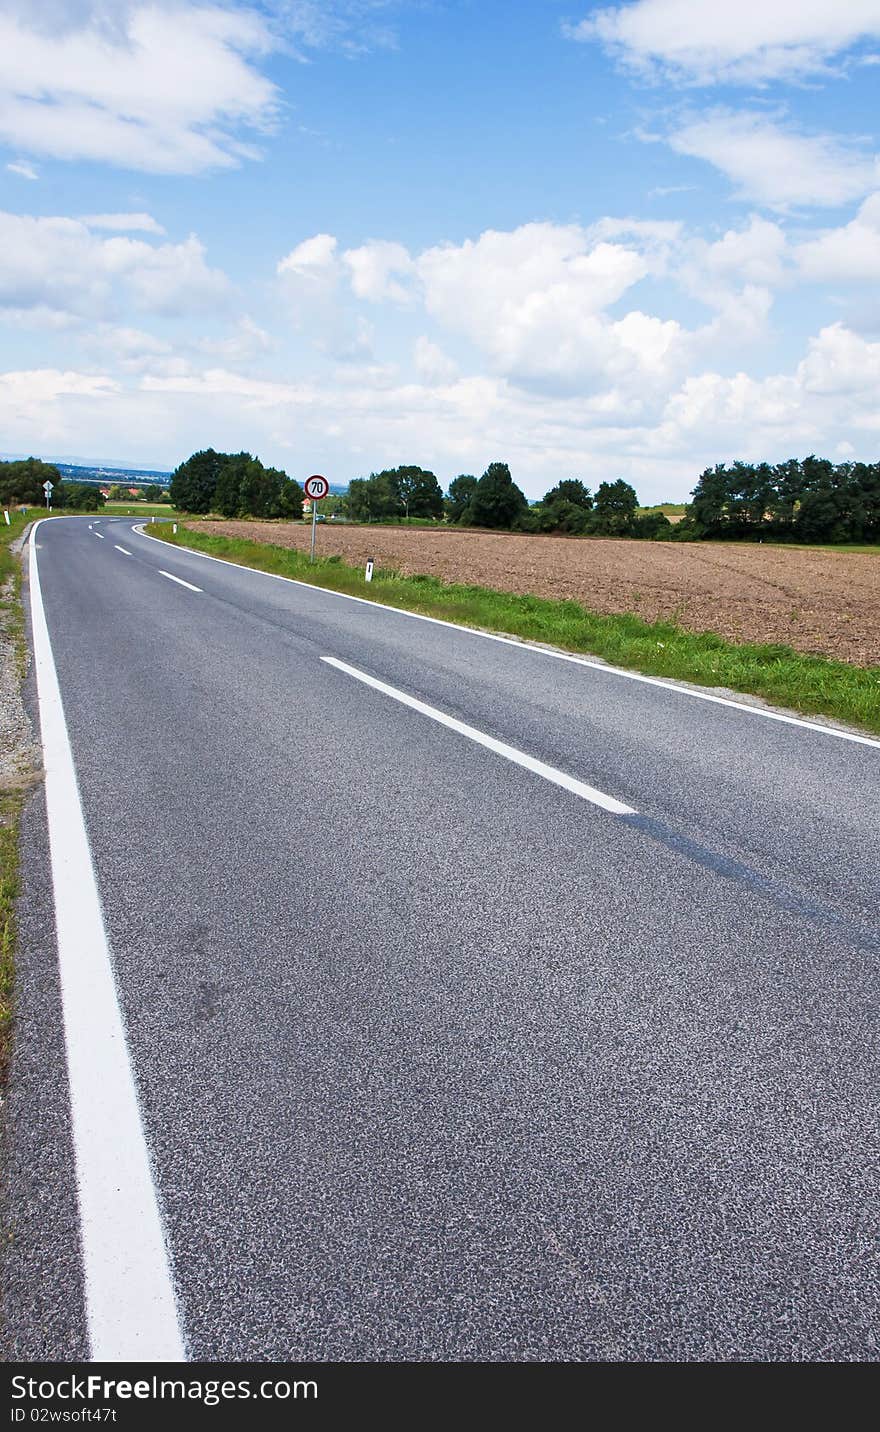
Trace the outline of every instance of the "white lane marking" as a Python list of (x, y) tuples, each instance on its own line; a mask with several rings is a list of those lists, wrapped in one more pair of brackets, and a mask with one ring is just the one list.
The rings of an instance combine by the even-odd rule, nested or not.
[(162, 569), (159, 569), (160, 574), (169, 579), (194, 592), (201, 592), (202, 589)]
[(115, 549), (126, 555), (132, 555), (132, 553), (128, 550), (118, 544), (114, 544)]
[(634, 809), (599, 790), (498, 740), (395, 688), (333, 657), (323, 656), (321, 660), (357, 680), (501, 756), (515, 764), (528, 770), (615, 815), (631, 815), (636, 813)]
[(39, 522), (31, 534), (30, 578), (36, 676), (44, 753), (45, 783), (59, 963), (70, 1094), (91, 1355), (94, 1361), (178, 1361), (186, 1359), (166, 1243), (129, 1054), (42, 597), (34, 538)]
[[(335, 591), (275, 573), (267, 573), (186, 547), (180, 547), (187, 553), (228, 566), (292, 584), (316, 592), (373, 607), (386, 612), (460, 631), (471, 636), (514, 646), (517, 650), (586, 667), (603, 673), (654, 686), (676, 695), (697, 699), (729, 708), (742, 713), (761, 717), (808, 730), (814, 733), (880, 749), (880, 740), (782, 713), (748, 705), (704, 691), (694, 690), (667, 680), (620, 668), (586, 657), (533, 645), (500, 634), (488, 632), (443, 619), (395, 607), (373, 600)], [(142, 527), (135, 527), (134, 531), (154, 542), (163, 540), (146, 533)]]
[(94, 535), (101, 540), (105, 540), (104, 535), (100, 533), (96, 532), (95, 531), (93, 535)]

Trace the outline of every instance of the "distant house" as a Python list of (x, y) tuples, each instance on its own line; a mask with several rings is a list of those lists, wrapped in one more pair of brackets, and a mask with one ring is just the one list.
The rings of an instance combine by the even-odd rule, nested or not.
[(105, 500), (109, 498), (110, 494), (110, 487), (105, 488), (103, 487), (99, 489), (101, 493)]

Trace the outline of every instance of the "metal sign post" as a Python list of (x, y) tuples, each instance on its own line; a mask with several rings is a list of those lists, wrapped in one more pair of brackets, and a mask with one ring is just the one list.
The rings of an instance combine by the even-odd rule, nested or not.
[(310, 560), (314, 563), (316, 552), (316, 536), (317, 502), (327, 496), (329, 489), (329, 483), (326, 478), (321, 475), (312, 475), (305, 481), (304, 488), (305, 495), (310, 499), (312, 511), (312, 520), (310, 554)]
[(50, 500), (54, 485), (48, 479), (42, 486), (46, 496), (46, 504), (47, 510), (51, 510)]

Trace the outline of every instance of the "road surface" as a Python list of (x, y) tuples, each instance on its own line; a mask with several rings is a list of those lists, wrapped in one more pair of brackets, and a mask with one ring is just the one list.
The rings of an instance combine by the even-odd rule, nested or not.
[[(17, 1359), (186, 1355), (193, 1360), (874, 1360), (880, 1338), (877, 1070), (880, 746), (529, 648), (265, 576), (159, 544), (124, 520), (69, 518), (40, 525), (30, 552), (40, 687), (29, 677), (29, 702), (48, 735), (47, 780), (27, 803), (19, 971), (20, 1031), (8, 1098), (5, 1270), (8, 1351)], [(50, 689), (56, 672), (67, 732)], [(64, 768), (66, 737), (79, 787)]]

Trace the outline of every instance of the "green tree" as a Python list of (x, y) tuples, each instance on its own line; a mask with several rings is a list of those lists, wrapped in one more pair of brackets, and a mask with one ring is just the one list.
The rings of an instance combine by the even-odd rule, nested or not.
[(367, 479), (354, 479), (350, 482), (348, 490), (348, 504), (349, 514), (353, 520), (361, 522), (374, 522), (399, 516), (400, 504), (399, 493), (391, 472), (387, 470), (381, 473), (373, 474)]
[(39, 459), (31, 457), (26, 459), (0, 463), (0, 502), (5, 507), (16, 505), (36, 506), (46, 502), (42, 484), (48, 480), (57, 488), (62, 481), (58, 468)]
[(434, 518), (442, 516), (443, 510), (442, 490), (434, 473), (416, 466), (402, 466), (378, 475), (381, 477), (386, 476), (397, 489), (399, 503), (403, 508), (405, 517)]
[(560, 502), (566, 502), (590, 511), (593, 507), (593, 498), (591, 492), (580, 480), (574, 479), (560, 481), (554, 488), (547, 492), (542, 500), (542, 506), (552, 506)]
[(277, 502), (277, 516), (295, 520), (301, 519), (303, 514), (304, 491), (299, 482), (291, 478), (283, 471), (278, 474), (281, 479)]
[(445, 506), (447, 518), (452, 522), (460, 522), (468, 508), (477, 485), (477, 478), (469, 474), (459, 474), (450, 484)]
[(253, 461), (251, 453), (243, 452), (238, 454), (218, 454), (220, 465), (210, 510), (214, 510), (227, 517), (238, 517), (245, 512), (242, 502), (242, 490), (249, 466)]
[(177, 468), (172, 476), (169, 488), (170, 501), (178, 510), (204, 514), (212, 510), (218, 480), (227, 456), (210, 448), (194, 454)]
[(638, 499), (635, 489), (623, 479), (619, 479), (612, 483), (602, 482), (596, 492), (594, 505), (595, 519), (594, 530), (609, 535), (624, 535), (630, 526), (638, 507)]
[(508, 465), (500, 462), (492, 462), (477, 483), (464, 516), (464, 521), (469, 525), (503, 529), (512, 529), (519, 517), (528, 509), (528, 503), (523, 493), (513, 481)]
[(53, 507), (62, 508), (73, 511), (96, 512), (106, 504), (103, 494), (96, 485), (85, 483), (62, 482), (51, 495), (51, 503)]

